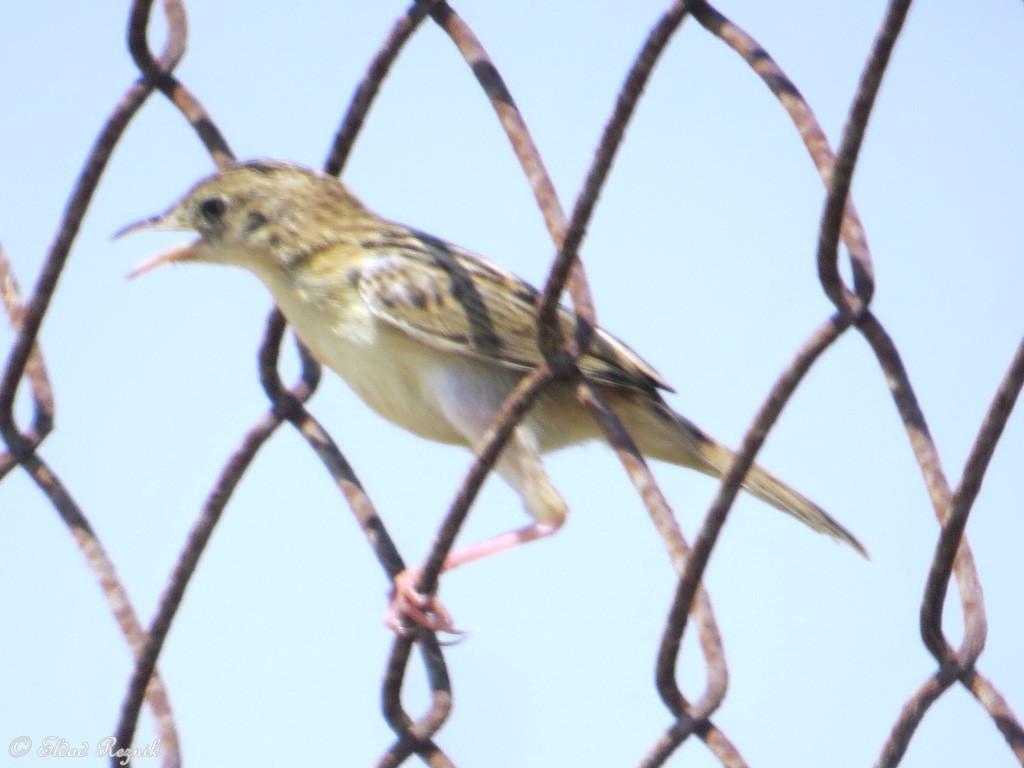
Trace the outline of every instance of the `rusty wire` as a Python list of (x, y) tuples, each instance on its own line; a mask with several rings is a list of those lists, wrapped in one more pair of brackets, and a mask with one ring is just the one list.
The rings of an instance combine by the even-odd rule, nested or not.
[[(70, 197), (55, 237), (28, 302), (22, 307), (16, 292), (5, 290), (3, 299), (17, 331), (0, 383), (0, 434), (8, 446), (0, 466), (12, 461), (22, 466), (47, 496), (81, 548), (103, 591), (133, 655), (140, 658), (145, 636), (113, 564), (81, 509), (60, 480), (35, 451), (52, 424), (53, 398), (42, 372), (41, 354), (35, 345), (38, 333), (77, 234), (103, 171), (124, 130), (151, 90), (151, 86), (141, 79), (129, 88), (105, 124), (88, 156)], [(166, 744), (163, 761), (168, 767), (180, 763), (177, 734), (164, 686), (153, 667), (140, 692), (152, 708), (162, 741)], [(168, 0), (164, 6), (170, 33), (164, 50), (157, 61), (160, 68), (173, 69), (184, 53), (184, 16), (180, 5)], [(37, 419), (27, 434), (20, 432), (15, 422), (14, 404), (19, 384), (28, 375), (35, 391)], [(12, 274), (5, 283), (14, 286)]]
[[(23, 438), (32, 450), (38, 447), (52, 429), (55, 416), (55, 407), (52, 390), (43, 357), (37, 345), (33, 345), (25, 366), (25, 374), (30, 386), (34, 407), (32, 424), (23, 434)], [(2, 245), (0, 245), (0, 295), (11, 326), (16, 332), (21, 330), (25, 307), (20, 289)], [(0, 457), (0, 480), (18, 464), (12, 452), (6, 450)]]
[[(851, 261), (861, 267), (853, 269), (858, 280), (856, 296), (843, 285), (838, 269), (838, 242), (842, 217), (848, 211), (847, 202), (852, 173), (869, 114), (908, 5), (893, 4), (894, 19), (885, 24), (867, 68), (851, 113), (839, 158), (822, 172), (829, 188), (819, 236), (819, 273), (823, 287), (840, 312), (828, 319), (805, 343), (775, 385), (745, 436), (731, 468), (723, 477), (721, 487), (706, 516), (680, 579), (659, 652), (657, 679), (662, 698), (680, 720), (648, 756), (644, 765), (661, 765), (679, 743), (718, 708), (724, 695), (706, 696), (694, 708), (685, 708), (672, 702), (683, 699), (674, 677), (686, 620), (711, 554), (742, 481), (783, 408), (815, 361), (846, 331), (871, 300), (870, 259), (866, 250), (851, 250)], [(700, 2), (704, 17), (714, 19), (721, 29), (729, 23), (706, 3)], [(796, 101), (802, 101), (795, 87), (779, 86)], [(813, 115), (808, 107), (800, 112), (808, 122), (813, 122)], [(777, 83), (790, 82), (779, 69)]]
[[(519, 160), (551, 236), (555, 253), (537, 310), (538, 345), (547, 361), (523, 379), (497, 414), (459, 486), (420, 572), (419, 588), (435, 594), (444, 560), (511, 432), (546, 386), (557, 380), (570, 381), (608, 439), (646, 507), (680, 577), (663, 636), (656, 669), (657, 691), (675, 720), (640, 761), (643, 766), (661, 765), (688, 736), (696, 733), (725, 767), (746, 765), (738, 750), (710, 720), (726, 695), (728, 681), (721, 636), (701, 580), (741, 482), (786, 403), (816, 360), (850, 328), (856, 328), (872, 349), (887, 379), (941, 526), (921, 606), (921, 635), (939, 667), (910, 698), (882, 749), (878, 766), (897, 765), (929, 706), (958, 680), (985, 708), (1023, 766), (1024, 731), (1001, 694), (976, 668), (987, 630), (980, 582), (964, 531), (982, 480), (1024, 382), (1024, 341), (1017, 350), (981, 426), (956, 489), (951, 490), (917, 398), (894, 342), (869, 308), (876, 284), (867, 239), (849, 192), (871, 110), (911, 2), (891, 1), (865, 67), (837, 154), (833, 154), (812, 111), (794, 84), (755, 40), (703, 0), (674, 1), (653, 28), (626, 78), (570, 217), (566, 218), (539, 152), (502, 76), (468, 23), (444, 0), (417, 0), (395, 22), (352, 98), (325, 160), (326, 173), (340, 174), (375, 98), (402, 49), (428, 16), (450, 36), (489, 100)], [(687, 14), (740, 55), (772, 91), (793, 121), (828, 191), (819, 231), (817, 262), (822, 288), (837, 310), (809, 337), (766, 397), (690, 548), (635, 443), (599, 391), (583, 380), (575, 361), (586, 351), (597, 317), (579, 251), (615, 155), (650, 73)], [(259, 355), (259, 375), (271, 408), (253, 424), (225, 465), (187, 539), (148, 628), (144, 633), (112, 564), (72, 496), (37, 451), (53, 427), (54, 399), (36, 337), (106, 162), (133, 116), (152, 92), (160, 91), (184, 116), (219, 168), (235, 159), (225, 138), (197, 98), (173, 73), (186, 48), (185, 6), (178, 0), (163, 0), (168, 31), (162, 54), (154, 56), (146, 40), (153, 0), (134, 0), (130, 14), (127, 45), (141, 74), (112, 112), (85, 163), (29, 300), (23, 301), (6, 255), (0, 249), (0, 289), (15, 335), (0, 385), (0, 432), (8, 448), (0, 457), (0, 480), (19, 464), (45, 493), (75, 537), (104, 592), (136, 661), (117, 726), (117, 745), (131, 745), (142, 704), (151, 706), (164, 748), (163, 765), (176, 766), (181, 760), (170, 703), (155, 666), (186, 588), (226, 504), (261, 446), (285, 420), (301, 433), (335, 481), (390, 580), (407, 567), (355, 473), (332, 438), (303, 406), (319, 383), (320, 366), (300, 344), (301, 377), (290, 389), (283, 385), (276, 365), (286, 326), (279, 311), (271, 311)], [(452, 709), (451, 685), (441, 645), (432, 633), (420, 630), (394, 640), (382, 687), (383, 712), (398, 740), (382, 754), (378, 766), (396, 766), (414, 754), (431, 766), (454, 765), (434, 740)], [(707, 672), (706, 690), (693, 702), (682, 692), (675, 676), (685, 628), (695, 622)], [(432, 697), (424, 715), (415, 721), (400, 702), (412, 646), (419, 645)], [(956, 577), (964, 616), (964, 640), (954, 649), (942, 629), (944, 599), (952, 577)], [(14, 403), (21, 381), (28, 381), (35, 407), (32, 425), (23, 431), (15, 424)], [(557, 303), (567, 291), (579, 320), (574, 339), (564, 339), (554, 318)], [(846, 245), (854, 281), (847, 287), (839, 272), (839, 241)]]

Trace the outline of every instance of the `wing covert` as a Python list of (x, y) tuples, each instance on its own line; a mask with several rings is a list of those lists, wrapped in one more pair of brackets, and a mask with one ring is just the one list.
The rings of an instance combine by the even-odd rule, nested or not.
[[(364, 245), (375, 253), (362, 269), (358, 289), (372, 313), (417, 338), (436, 347), (494, 361), (515, 369), (528, 370), (544, 361), (536, 344), (535, 309), (540, 293), (521, 279), (469, 252), (419, 232)], [(623, 343), (598, 328), (588, 351), (578, 362), (588, 380), (647, 391), (657, 388), (671, 390), (658, 373)], [(559, 320), (567, 338), (575, 333), (576, 318), (570, 311), (560, 307)]]

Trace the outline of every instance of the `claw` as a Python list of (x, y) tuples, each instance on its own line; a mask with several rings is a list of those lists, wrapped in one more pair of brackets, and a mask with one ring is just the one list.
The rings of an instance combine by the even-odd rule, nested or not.
[(451, 615), (436, 596), (423, 594), (416, 589), (419, 571), (407, 569), (395, 576), (390, 605), (383, 623), (400, 636), (406, 637), (413, 633), (417, 626), (431, 631), (455, 635), (465, 635), (465, 632), (455, 628)]

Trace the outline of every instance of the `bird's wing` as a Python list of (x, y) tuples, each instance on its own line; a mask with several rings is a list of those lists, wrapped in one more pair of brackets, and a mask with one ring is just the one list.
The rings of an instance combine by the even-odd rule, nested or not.
[[(540, 292), (520, 279), (471, 253), (425, 234), (407, 231), (393, 234), (377, 242), (363, 244), (373, 254), (362, 268), (357, 289), (373, 314), (432, 346), (498, 362), (514, 369), (529, 370), (544, 361), (536, 343), (535, 310)], [(626, 345), (598, 328), (587, 352), (578, 363), (587, 380), (647, 391), (657, 388), (672, 390), (660, 375)], [(561, 306), (558, 315), (564, 337), (571, 338), (577, 325), (575, 315)]]

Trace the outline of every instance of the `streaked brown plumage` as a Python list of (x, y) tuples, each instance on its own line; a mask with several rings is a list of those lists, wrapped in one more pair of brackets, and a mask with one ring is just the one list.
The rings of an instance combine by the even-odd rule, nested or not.
[[(336, 179), (291, 164), (261, 160), (234, 166), (201, 181), (166, 213), (122, 230), (161, 229), (197, 231), (199, 240), (153, 259), (137, 269), (135, 275), (163, 263), (193, 261), (235, 265), (249, 269), (265, 284), (300, 338), (320, 361), (337, 372), (367, 404), (385, 418), (424, 438), (475, 448), (503, 400), (523, 375), (542, 360), (536, 345), (535, 310), (538, 292), (519, 278), (472, 253), (421, 232), (385, 220), (370, 212)], [(646, 456), (718, 476), (729, 466), (733, 453), (669, 408), (658, 391), (670, 389), (658, 373), (623, 343), (599, 329), (587, 354), (578, 361), (584, 376), (602, 390)], [(452, 553), (446, 568), (555, 532), (564, 520), (568, 509), (544, 471), (540, 454), (603, 436), (566, 385), (557, 384), (548, 389), (511, 437), (496, 470), (518, 492), (534, 524)], [(866, 554), (858, 540), (819, 507), (755, 465), (742, 486), (754, 496)], [(416, 596), (408, 612), (437, 629), (445, 620), (418, 610)], [(571, 336), (575, 315), (563, 308), (558, 316), (564, 331)]]

